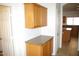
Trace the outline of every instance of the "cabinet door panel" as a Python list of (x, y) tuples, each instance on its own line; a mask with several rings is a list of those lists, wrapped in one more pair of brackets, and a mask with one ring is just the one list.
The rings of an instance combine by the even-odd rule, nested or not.
[(34, 27), (34, 17), (32, 16), (34, 16), (33, 12), (34, 12), (33, 8), (33, 4), (24, 4), (25, 12), (25, 25), (26, 29), (28, 27)]
[(50, 40), (44, 44), (43, 47), (43, 55), (46, 56), (51, 56), (51, 52), (52, 54), (51, 49), (51, 40)]
[(48, 43), (47, 45), (48, 42), (44, 44), (43, 47), (43, 56), (49, 56), (48, 49)]
[(41, 56), (42, 54), (41, 50), (41, 46), (32, 44), (27, 44), (27, 55), (30, 56)]
[(42, 17), (41, 22), (42, 26), (48, 25), (47, 24), (47, 9), (43, 7), (41, 7), (42, 11), (41, 10), (42, 14), (41, 13)]
[(42, 8), (42, 26), (43, 26), (47, 25), (47, 9), (46, 8)]
[(51, 55), (53, 51), (53, 42), (51, 38), (50, 40), (43, 45), (43, 55), (46, 56), (51, 56)]
[(51, 55), (53, 52), (53, 37), (51, 40)]
[(34, 23), (35, 27), (39, 27), (40, 25), (40, 7), (39, 6), (35, 4), (34, 7)]
[(48, 42), (48, 53), (51, 57), (51, 55), (53, 51), (53, 42), (51, 38)]

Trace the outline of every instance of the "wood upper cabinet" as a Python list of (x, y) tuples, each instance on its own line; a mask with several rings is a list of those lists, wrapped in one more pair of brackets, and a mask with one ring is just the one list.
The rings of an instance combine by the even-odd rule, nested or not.
[(42, 7), (42, 13), (41, 11), (42, 17), (42, 23), (41, 21), (42, 25), (42, 26), (46, 26), (47, 24), (47, 9)]
[(40, 5), (33, 3), (26, 3), (24, 4), (25, 18), (25, 27), (28, 28), (35, 28), (45, 26), (47, 25), (47, 8), (44, 7)]

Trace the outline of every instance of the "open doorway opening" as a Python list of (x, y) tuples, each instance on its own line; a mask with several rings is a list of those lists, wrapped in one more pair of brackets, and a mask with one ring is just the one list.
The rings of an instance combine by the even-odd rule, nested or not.
[(78, 32), (79, 26), (79, 22), (78, 24), (79, 20), (79, 4), (77, 3), (66, 3), (68, 4), (64, 4), (63, 9), (63, 18), (62, 31), (62, 48), (59, 50), (58, 55), (59, 55), (63, 56), (61, 55), (68, 56), (78, 56), (78, 37), (79, 33), (78, 35), (79, 30)]

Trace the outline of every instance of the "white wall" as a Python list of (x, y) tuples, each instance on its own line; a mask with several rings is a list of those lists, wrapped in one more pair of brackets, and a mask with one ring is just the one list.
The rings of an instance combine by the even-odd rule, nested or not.
[[(47, 26), (41, 28), (41, 34), (44, 35), (53, 36), (53, 55), (55, 55), (57, 51), (57, 50), (60, 46), (60, 35), (61, 31), (60, 33), (61, 29), (61, 25), (62, 27), (61, 22), (61, 5), (59, 3), (58, 5), (55, 3), (47, 3), (43, 4), (45, 3), (40, 3), (40, 5), (42, 5), (46, 7), (47, 7), (48, 10), (47, 15)], [(57, 36), (57, 34), (58, 34), (58, 35)]]
[(11, 9), (12, 11), (11, 10), (12, 14), (11, 12), (12, 16), (12, 25), (13, 29), (14, 43), (15, 53), (16, 57), (18, 55), (26, 55), (23, 53), (26, 53), (25, 48), (26, 48), (25, 45), (25, 41), (29, 40), (30, 39), (39, 35), (40, 35), (40, 31), (39, 28), (33, 29), (29, 29), (25, 28), (25, 24), (24, 19), (25, 21), (24, 16), (24, 8), (23, 4), (14, 4)]
[[(24, 28), (24, 22), (25, 24), (24, 19), (24, 11), (23, 4), (16, 4), (16, 5), (12, 7), (12, 20), (13, 28), (14, 42), (15, 51), (16, 51), (15, 55), (24, 55), (23, 52), (25, 52), (25, 48), (24, 50), (25, 44), (24, 45), (25, 41), (26, 41), (41, 34), (43, 35), (47, 35), (54, 36), (54, 40), (53, 38), (54, 42), (54, 50), (53, 50), (55, 54), (55, 49), (56, 51), (55, 46), (55, 28), (56, 14), (56, 4), (40, 4), (46, 6), (48, 9), (48, 18), (47, 16), (48, 20), (48, 26), (34, 29), (30, 29)], [(17, 6), (18, 6), (18, 7), (17, 8)], [(18, 16), (17, 17), (17, 15), (18, 15)], [(18, 42), (18, 43), (17, 44), (17, 42)]]
[(55, 42), (56, 44), (55, 35), (55, 31), (56, 33), (55, 29), (56, 17), (56, 4), (54, 3), (49, 3), (45, 4), (40, 4), (47, 7), (48, 8), (47, 19), (47, 26), (46, 27), (42, 27), (41, 29), (41, 33), (42, 35), (46, 35), (53, 36), (53, 55), (57, 54), (56, 53), (56, 49)]
[(59, 3), (57, 3), (56, 6), (56, 21), (55, 28), (56, 26), (55, 30), (56, 28), (56, 34), (55, 32), (56, 36), (56, 40), (55, 38), (56, 42), (55, 43), (56, 47), (56, 51), (59, 47), (60, 49), (60, 35), (61, 31), (60, 33), (61, 27), (60, 28), (61, 24), (61, 7)]
[(47, 26), (41, 28), (41, 34), (53, 36), (55, 36), (55, 27), (56, 15), (56, 4), (54, 3), (42, 3), (39, 5), (42, 5), (46, 7), (47, 7)]
[(57, 16), (56, 12), (57, 14), (56, 10), (57, 12), (56, 8), (56, 4), (54, 3), (39, 3), (39, 4), (44, 6), (47, 7), (48, 11), (47, 16), (47, 26), (39, 28), (33, 29), (28, 29), (23, 27), (25, 26), (24, 23), (25, 23), (24, 20), (24, 9), (23, 4), (16, 4), (16, 5), (12, 7), (12, 17), (13, 31), (14, 41), (15, 53), (16, 51), (15, 55), (26, 55), (24, 54), (25, 52), (25, 41), (29, 40), (30, 39), (39, 35), (46, 35), (53, 36), (54, 37), (53, 42), (53, 55), (55, 55), (59, 46), (59, 44), (56, 44), (61, 41), (57, 41), (56, 36), (56, 22), (57, 18), (56, 14)]
[(57, 39), (56, 47), (57, 49), (62, 47), (62, 4), (58, 3), (56, 5), (56, 41)]
[(11, 14), (12, 20), (11, 18), (12, 22), (12, 29), (13, 33), (14, 45), (15, 54), (16, 56), (19, 55), (24, 55), (24, 50), (25, 52), (24, 47), (25, 49), (24, 44), (24, 19), (23, 10), (23, 6), (20, 4), (13, 4), (15, 5), (11, 7)]
[(48, 8), (48, 12), (47, 16), (48, 14), (47, 19), (48, 21), (47, 26), (39, 28), (33, 29), (29, 29), (25, 28), (25, 21), (24, 17), (25, 19), (24, 14), (24, 8), (23, 4), (12, 4), (11, 9), (11, 15), (12, 19), (11, 17), (12, 21), (12, 29), (13, 33), (14, 45), (15, 53), (16, 57), (17, 55), (21, 56), (26, 54), (25, 47), (26, 49), (25, 45), (25, 41), (26, 41), (32, 38), (42, 34), (42, 35), (46, 35), (53, 36), (54, 37), (53, 42), (53, 55), (55, 55), (58, 47), (60, 45), (56, 44), (60, 41), (57, 41), (56, 36), (56, 22), (57, 18), (56, 14), (57, 16), (56, 11), (57, 11), (56, 8), (56, 4), (54, 3), (49, 3), (51, 4), (47, 3), (43, 4), (45, 3), (38, 3)]

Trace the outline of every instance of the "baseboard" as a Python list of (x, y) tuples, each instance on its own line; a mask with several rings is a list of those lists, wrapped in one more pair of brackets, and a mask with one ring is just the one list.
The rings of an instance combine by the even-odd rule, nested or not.
[(54, 52), (53, 51), (52, 56), (56, 56), (56, 52)]
[(52, 52), (52, 56), (56, 56), (53, 54)]

